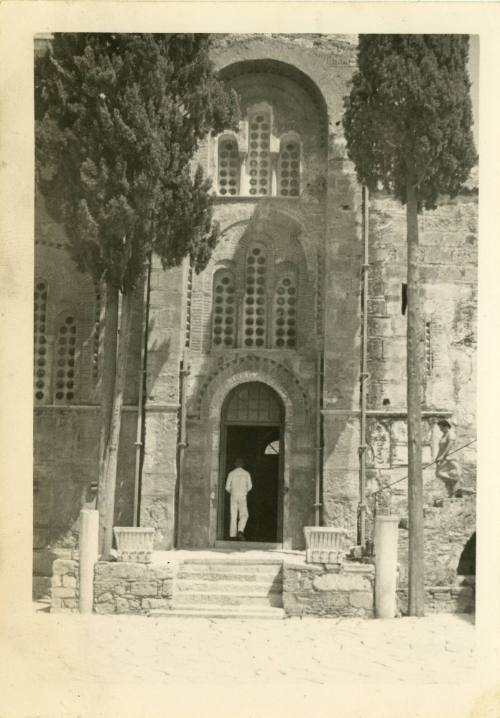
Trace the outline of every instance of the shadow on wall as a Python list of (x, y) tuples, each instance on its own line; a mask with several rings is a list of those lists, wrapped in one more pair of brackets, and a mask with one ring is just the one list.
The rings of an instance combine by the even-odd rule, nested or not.
[[(115, 502), (114, 526), (132, 526), (134, 521), (134, 499), (137, 429), (137, 411), (132, 412), (125, 412), (122, 417), (122, 426), (120, 443), (121, 447), (119, 461)], [(169, 338), (163, 341), (155, 340), (147, 346), (147, 373), (146, 378), (147, 384), (144, 388), (145, 405), (147, 409), (148, 399), (154, 400), (154, 395), (150, 393), (150, 388), (157, 386), (156, 382), (169, 361), (171, 353), (171, 342)], [(150, 316), (148, 320), (148, 337), (157, 335), (155, 318)], [(141, 440), (147, 452), (147, 422), (143, 420), (142, 429), (143, 433)], [(141, 452), (141, 478), (145, 455)], [(137, 325), (137, 331), (140, 335), (142, 340), (142, 329)], [(136, 374), (142, 373), (142, 367), (138, 365)], [(138, 350), (138, 360), (140, 363), (140, 350)], [(142, 493), (139, 489), (139, 502)]]

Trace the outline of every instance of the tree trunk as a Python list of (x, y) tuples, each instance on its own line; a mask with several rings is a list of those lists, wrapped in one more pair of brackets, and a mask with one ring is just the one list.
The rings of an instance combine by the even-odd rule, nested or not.
[(99, 454), (99, 469), (98, 486), (96, 506), (99, 513), (99, 547), (101, 554), (103, 549), (103, 519), (105, 511), (106, 497), (106, 475), (105, 468), (111, 423), (115, 387), (118, 332), (119, 298), (118, 289), (107, 284), (105, 292), (103, 356), (101, 387), (101, 420)]
[(105, 456), (105, 489), (103, 498), (101, 519), (102, 529), (102, 558), (105, 560), (109, 559), (112, 546), (116, 487), (119, 443), (121, 426), (121, 417), (125, 384), (132, 315), (132, 293), (128, 292), (122, 296), (122, 309), (121, 313), (116, 366), (116, 376), (114, 388), (113, 403), (109, 439)]
[(421, 391), (422, 387), (421, 374), (422, 359), (421, 344), (422, 327), (419, 288), (419, 249), (417, 199), (414, 185), (409, 180), (407, 192), (407, 246), (408, 250), (407, 281), (407, 380), (408, 442), (408, 505), (409, 527), (409, 594), (408, 611), (410, 616), (424, 616), (424, 542), (423, 519), (423, 491), (421, 435)]

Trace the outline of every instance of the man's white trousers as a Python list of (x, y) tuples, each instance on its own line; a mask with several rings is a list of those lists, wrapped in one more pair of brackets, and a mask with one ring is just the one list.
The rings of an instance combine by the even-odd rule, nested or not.
[(231, 494), (230, 499), (230, 537), (236, 537), (238, 532), (244, 532), (245, 527), (249, 516), (247, 506), (247, 495), (235, 495)]

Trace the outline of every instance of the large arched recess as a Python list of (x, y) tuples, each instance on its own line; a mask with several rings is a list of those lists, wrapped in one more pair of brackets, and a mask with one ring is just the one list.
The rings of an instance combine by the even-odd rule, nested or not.
[(343, 115), (343, 97), (349, 93), (349, 83), (356, 66), (356, 42), (354, 36), (340, 41), (337, 46), (333, 37), (331, 52), (318, 51), (311, 47), (276, 36), (256, 35), (245, 37), (243, 42), (239, 36), (226, 36), (221, 43), (215, 43), (211, 51), (211, 56), (216, 68), (224, 77), (245, 69), (243, 65), (255, 64), (264, 70), (268, 68), (285, 74), (291, 73), (299, 83), (310, 88), (311, 93), (317, 97), (321, 106), (327, 110), (328, 117), (333, 129)]
[(329, 109), (325, 97), (319, 87), (310, 76), (296, 66), (279, 60), (268, 58), (262, 58), (250, 59), (250, 58), (235, 62), (230, 62), (220, 68), (219, 73), (220, 77), (229, 82), (234, 79), (246, 74), (258, 74), (269, 73), (285, 77), (293, 81), (307, 92), (318, 113), (318, 116), (321, 120), (325, 140), (328, 132), (328, 123)]

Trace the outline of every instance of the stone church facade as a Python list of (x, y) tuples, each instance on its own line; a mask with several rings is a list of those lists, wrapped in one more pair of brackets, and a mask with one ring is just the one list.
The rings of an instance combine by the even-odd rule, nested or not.
[[(186, 265), (165, 272), (156, 261), (151, 271), (148, 316), (143, 313), (143, 290), (137, 293), (123, 419), (115, 516), (117, 525), (131, 525), (136, 510), (143, 525), (156, 527), (156, 548), (210, 548), (227, 539), (228, 511), (224, 479), (240, 454), (255, 478), (247, 539), (293, 549), (304, 548), (303, 527), (316, 522), (346, 528), (355, 543), (359, 494), (359, 430), (363, 232), (362, 194), (342, 136), (343, 103), (355, 65), (356, 39), (343, 36), (283, 35), (220, 35), (212, 55), (221, 76), (239, 93), (242, 113), (239, 130), (206, 140), (196, 158), (213, 181), (216, 217), (221, 229), (221, 238), (207, 268), (198, 276)], [(102, 359), (102, 290), (76, 271), (66, 253), (63, 231), (49, 220), (39, 196), (37, 203), (35, 300), (35, 473), (34, 548), (75, 546), (78, 510), (94, 503), (97, 477), (99, 395)], [(461, 196), (420, 217), (422, 275), (424, 383), (423, 394), (424, 464), (436, 453), (440, 417), (455, 422), (458, 446), (475, 439), (475, 401), (477, 193), (472, 185)], [(384, 194), (369, 198), (368, 356), (368, 495), (385, 483), (406, 477), (406, 210)], [(465, 542), (474, 530), (475, 444), (460, 452), (464, 496), (450, 499), (431, 466), (424, 474), (432, 583), (454, 572)], [(406, 481), (394, 486), (393, 505), (405, 516)], [(144, 405), (140, 404), (141, 376), (145, 376)], [(402, 556), (407, 534), (401, 531)]]

